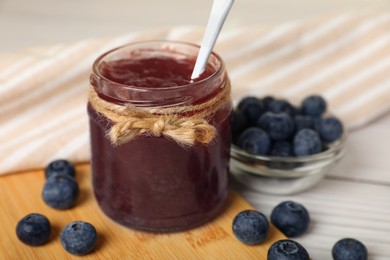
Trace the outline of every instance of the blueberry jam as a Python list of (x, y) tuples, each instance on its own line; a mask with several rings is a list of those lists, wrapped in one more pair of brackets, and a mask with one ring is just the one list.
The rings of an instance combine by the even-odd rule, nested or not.
[[(101, 65), (101, 74), (105, 77), (115, 82), (122, 84), (145, 88), (160, 88), (180, 86), (189, 84), (191, 80), (191, 75), (195, 62), (194, 60), (182, 59), (178, 60), (167, 57), (151, 57), (143, 59), (133, 60), (126, 59), (104, 62)], [(208, 77), (213, 73), (211, 66), (205, 68), (207, 69), (194, 81), (199, 81)]]
[[(228, 100), (213, 114), (207, 120), (217, 131), (216, 137), (207, 145), (196, 143), (192, 146), (186, 147), (166, 137), (143, 134), (122, 145), (112, 145), (106, 134), (112, 124), (108, 119), (98, 113), (89, 105), (93, 182), (95, 196), (102, 210), (115, 221), (132, 228), (155, 231), (168, 231), (188, 229), (208, 221), (220, 212), (228, 195), (228, 165), (231, 133), (230, 129), (232, 105)], [(175, 98), (184, 96), (191, 97), (186, 105), (198, 104), (211, 99), (222, 90), (229, 82), (222, 61), (215, 55), (205, 72), (193, 83), (190, 79), (196, 54), (182, 58), (170, 58), (169, 51), (161, 50), (160, 56), (148, 57), (126, 57), (114, 60), (103, 57), (95, 63), (91, 82), (100, 96), (110, 102), (122, 105), (122, 100), (109, 97), (98, 91), (102, 80), (109, 93), (114, 93), (116, 88), (126, 87), (130, 86), (128, 102), (134, 102), (134, 94), (140, 100), (159, 105)], [(188, 48), (198, 50), (192, 46), (183, 44)], [(92, 80), (95, 75), (100, 81)], [(141, 93), (135, 92), (142, 89)], [(118, 56), (126, 56), (122, 53)]]

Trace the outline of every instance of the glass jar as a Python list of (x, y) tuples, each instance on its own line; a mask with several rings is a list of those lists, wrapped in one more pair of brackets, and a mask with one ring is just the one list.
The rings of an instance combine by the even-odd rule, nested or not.
[[(189, 229), (211, 220), (222, 210), (228, 194), (228, 176), (230, 141), (230, 120), (232, 108), (229, 91), (229, 98), (224, 100), (211, 115), (207, 116), (206, 120), (216, 131), (214, 138), (207, 144), (196, 142), (192, 145), (185, 145), (164, 135), (154, 135), (147, 131), (121, 144), (113, 144), (107, 135), (114, 123), (104, 115), (96, 111), (89, 101), (88, 112), (90, 120), (91, 152), (91, 163), (94, 193), (98, 203), (103, 212), (115, 221), (132, 228), (153, 231), (172, 231)], [(171, 107), (176, 108), (199, 105), (211, 100), (231, 86), (229, 81), (224, 64), (220, 57), (213, 53), (210, 57), (208, 64), (209, 75), (202, 79), (176, 86), (162, 85), (152, 87), (127, 84), (120, 80), (112, 79), (103, 73), (105, 68), (110, 62), (135, 60), (155, 57), (159, 59), (172, 58), (176, 60), (186, 60), (193, 64), (200, 47), (187, 43), (163, 41), (150, 41), (130, 44), (110, 51), (102, 55), (95, 61), (90, 79), (91, 84), (98, 97), (108, 103), (119, 106), (130, 105), (136, 108), (162, 109)], [(180, 112), (178, 116), (189, 118), (203, 111), (188, 112)], [(115, 73), (120, 77), (123, 70), (118, 69)], [(148, 70), (147, 65), (142, 70)]]

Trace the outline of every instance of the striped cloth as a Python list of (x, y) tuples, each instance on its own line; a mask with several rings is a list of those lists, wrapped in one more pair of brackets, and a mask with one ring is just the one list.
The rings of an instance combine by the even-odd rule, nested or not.
[[(352, 129), (372, 121), (390, 110), (390, 13), (349, 13), (311, 20), (296, 21), (270, 26), (237, 28), (222, 31), (215, 50), (225, 60), (233, 86), (232, 95), (235, 102), (246, 95), (273, 95), (282, 97), (298, 102), (306, 95), (315, 93), (322, 94), (328, 101), (332, 111), (343, 120), (347, 128)], [(157, 39), (181, 40), (191, 42), (200, 43), (203, 36), (202, 28), (186, 26), (133, 33), (115, 38), (82, 41), (72, 44), (62, 44), (41, 48), (29, 49), (13, 53), (0, 54), (0, 174), (43, 167), (48, 161), (57, 158), (65, 158), (78, 162), (89, 160), (89, 143), (88, 120), (85, 107), (87, 98), (88, 80), (92, 63), (98, 55), (114, 47), (135, 41)]]

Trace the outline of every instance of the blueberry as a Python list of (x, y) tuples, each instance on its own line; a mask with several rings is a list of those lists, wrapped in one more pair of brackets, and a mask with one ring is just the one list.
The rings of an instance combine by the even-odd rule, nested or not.
[(286, 113), (279, 113), (267, 112), (262, 115), (259, 119), (257, 123), (258, 126), (266, 131), (272, 140), (279, 141), (288, 139), (293, 135), (294, 131), (294, 122), (290, 116)]
[(286, 141), (277, 141), (273, 143), (272, 146), (270, 153), (271, 156), (288, 157), (293, 156), (293, 151), (291, 143)]
[(302, 101), (301, 108), (301, 113), (304, 115), (308, 115), (314, 117), (319, 117), (325, 112), (327, 108), (327, 104), (324, 98), (318, 95), (312, 95), (307, 97)]
[(284, 240), (279, 240), (272, 244), (268, 251), (267, 258), (267, 260), (310, 260), (309, 255), (305, 248), (300, 244), (296, 241), (287, 239), (282, 239)]
[(236, 109), (236, 110), (233, 111), (232, 118), (232, 136), (234, 143), (237, 143), (238, 138), (241, 133), (248, 127), (248, 124), (245, 117), (241, 111)]
[(309, 213), (304, 206), (298, 203), (291, 201), (284, 201), (277, 205), (273, 210), (271, 214), (271, 222), (284, 234), (288, 237), (296, 237), (301, 235), (308, 229), (310, 221)]
[(343, 132), (343, 126), (341, 122), (341, 121), (334, 117), (330, 117), (326, 118), (322, 118), (318, 123), (317, 130), (322, 140), (326, 143), (330, 143), (335, 141), (340, 138)]
[(95, 227), (91, 224), (86, 222), (80, 221), (74, 221), (66, 226), (62, 231), (60, 237), (61, 243), (65, 250), (72, 254), (79, 255), (85, 255), (91, 252), (95, 248), (97, 240), (97, 233)]
[(284, 112), (290, 114), (288, 115), (293, 116), (297, 113), (297, 109), (290, 103), (287, 100), (283, 99), (273, 99), (268, 105), (269, 112), (270, 111), (276, 113)]
[(295, 127), (295, 131), (298, 131), (304, 128), (314, 129), (314, 121), (312, 118), (312, 117), (304, 115), (297, 115), (294, 117)]
[(245, 97), (238, 105), (238, 109), (242, 111), (247, 121), (250, 126), (255, 126), (258, 119), (264, 112), (264, 108), (263, 104), (260, 99), (259, 99), (255, 97)]
[(267, 97), (263, 97), (262, 100), (265, 110), (268, 111), (269, 109), (270, 103), (275, 100), (275, 98), (271, 96), (265, 96)]
[(334, 246), (332, 250), (332, 255), (334, 260), (366, 260), (368, 257), (368, 253), (366, 248), (364, 244), (361, 242), (355, 239), (351, 238), (346, 238), (339, 240)]
[(75, 169), (72, 163), (66, 160), (59, 159), (59, 160), (52, 161), (52, 162), (47, 165), (45, 171), (45, 175), (46, 179), (50, 177), (51, 175), (56, 174), (64, 174), (68, 175), (72, 177), (75, 177)]
[(238, 140), (238, 146), (247, 152), (252, 154), (261, 155), (265, 155), (269, 153), (271, 145), (271, 141), (267, 133), (263, 130), (259, 128), (255, 127), (250, 127), (245, 130), (240, 136)]
[(46, 182), (43, 188), (42, 197), (46, 204), (53, 208), (60, 209), (66, 209), (72, 207), (75, 203), (79, 193), (79, 188), (77, 183), (74, 178), (67, 175), (61, 174), (56, 174), (49, 177)]
[(258, 244), (263, 242), (266, 238), (268, 234), (269, 230), (269, 224), (267, 219), (264, 214), (254, 210), (245, 210), (236, 215), (233, 221), (232, 228), (233, 228), (233, 232), (237, 239), (244, 243), (252, 245)]
[(36, 246), (45, 244), (49, 240), (51, 229), (49, 220), (44, 216), (40, 214), (36, 213), (31, 214), (27, 215), (18, 222), (16, 229), (16, 233), (19, 240), (28, 245)]
[(243, 110), (243, 108), (249, 104), (254, 103), (256, 103), (260, 100), (257, 97), (253, 96), (247, 96), (243, 98), (239, 101), (239, 102), (237, 106), (237, 107), (239, 110)]
[(293, 146), (294, 154), (297, 156), (305, 156), (314, 154), (318, 153), (322, 151), (322, 145), (320, 137), (317, 132), (311, 129), (309, 129), (305, 128), (298, 131), (295, 136), (293, 142)]

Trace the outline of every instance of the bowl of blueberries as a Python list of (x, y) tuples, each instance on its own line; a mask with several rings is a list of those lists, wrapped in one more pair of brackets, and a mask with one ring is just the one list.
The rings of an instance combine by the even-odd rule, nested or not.
[(230, 168), (232, 174), (237, 181), (252, 189), (265, 193), (285, 195), (297, 193), (312, 187), (322, 180), (330, 169), (338, 163), (345, 153), (346, 147), (347, 134), (340, 119), (328, 111), (327, 101), (320, 95), (312, 95), (305, 97), (297, 106), (285, 99), (270, 96), (262, 97), (247, 96), (241, 99), (233, 111), (232, 126), (232, 139)]

